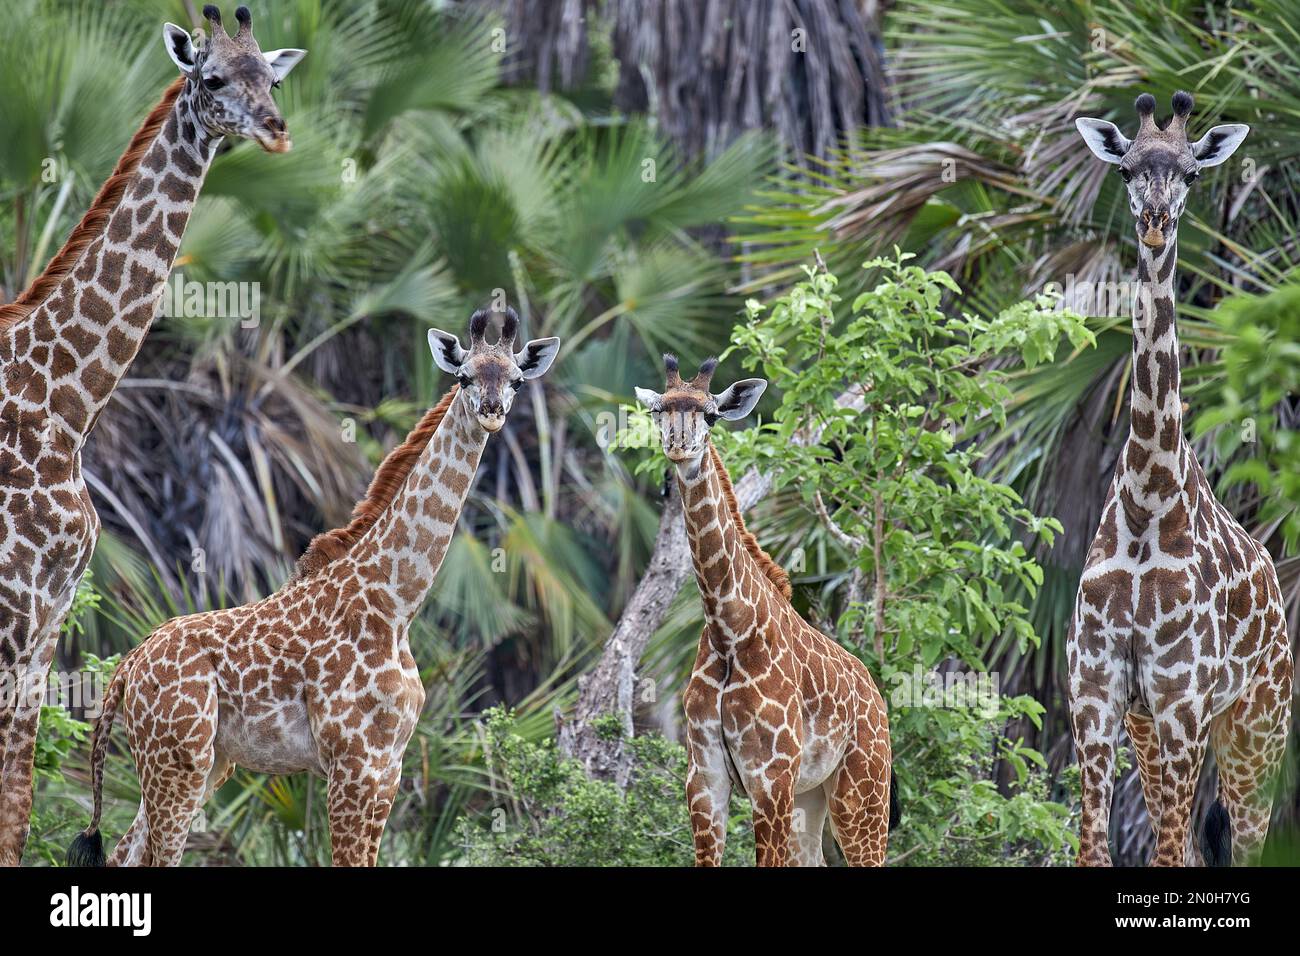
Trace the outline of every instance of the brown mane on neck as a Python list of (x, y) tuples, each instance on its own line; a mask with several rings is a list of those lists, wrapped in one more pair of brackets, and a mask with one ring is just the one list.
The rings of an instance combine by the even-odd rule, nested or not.
[(719, 479), (725, 503), (745, 547), (760, 569), (784, 597), (788, 600), (792, 597), (792, 589), (787, 572), (771, 558), (769, 554), (761, 548), (755, 536), (747, 530), (741, 515), (729, 475), (716, 448), (710, 440), (708, 446), (715, 471)]
[(454, 384), (437, 404), (427, 412), (409, 433), (404, 441), (388, 453), (377, 469), (364, 497), (353, 508), (351, 521), (346, 526), (316, 535), (298, 561), (291, 581), (313, 576), (335, 561), (347, 554), (351, 548), (376, 522), (395, 498), (424, 450), (441, 424), (459, 388)]
[(165, 91), (162, 98), (149, 114), (128, 145), (109, 177), (101, 187), (94, 200), (63, 246), (42, 272), (14, 302), (0, 307), (0, 328), (8, 327), (23, 318), (48, 297), (73, 268), (88, 246), (104, 232), (109, 218), (119, 204), (142, 159), (165, 122), (185, 82), (185, 77), (178, 77)]

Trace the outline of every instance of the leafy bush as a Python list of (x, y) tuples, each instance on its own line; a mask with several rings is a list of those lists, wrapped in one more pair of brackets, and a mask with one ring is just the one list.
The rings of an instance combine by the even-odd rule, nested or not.
[[(982, 650), (990, 641), (1010, 635), (1023, 648), (1038, 642), (1020, 593), (1034, 594), (1044, 577), (1029, 548), (1050, 545), (1061, 525), (1032, 513), (1012, 488), (980, 474), (980, 434), (1004, 424), (1010, 369), (1050, 361), (1063, 340), (1079, 348), (1093, 340), (1082, 319), (1045, 297), (1017, 304), (988, 321), (941, 306), (961, 290), (949, 275), (907, 265), (907, 254), (865, 263), (880, 272), (878, 285), (854, 299), (843, 321), (837, 321), (837, 278), (823, 268), (807, 268), (806, 278), (766, 308), (754, 301), (733, 339), (745, 365), (759, 368), (783, 394), (769, 424), (725, 438), (737, 470), (754, 464), (772, 473), (776, 489), (798, 494), (847, 566), (841, 580), (837, 637), (874, 667), (889, 708), (896, 769), (901, 784), (902, 826), (891, 842), (890, 861), (971, 865), (1063, 859), (1074, 841), (1068, 806), (1050, 801), (1045, 759), (1008, 730), (1021, 719), (1040, 727), (1043, 707), (1029, 696), (1003, 697), (997, 674), (987, 674)], [(926, 698), (936, 666), (960, 679)]]
[[(695, 859), (685, 797), (686, 754), (684, 748), (660, 736), (647, 733), (629, 741), (634, 767), (626, 793), (610, 783), (589, 779), (578, 762), (566, 759), (551, 740), (534, 744), (515, 732), (513, 713), (496, 707), (484, 713), (485, 758), (498, 786), (499, 799), (490, 810), (459, 821), (458, 833), (465, 851), (461, 861), (466, 865), (511, 866), (689, 866)], [(724, 864), (752, 865), (755, 856), (747, 800), (733, 798)], [(600, 728), (602, 733), (621, 733), (617, 718), (609, 718)]]

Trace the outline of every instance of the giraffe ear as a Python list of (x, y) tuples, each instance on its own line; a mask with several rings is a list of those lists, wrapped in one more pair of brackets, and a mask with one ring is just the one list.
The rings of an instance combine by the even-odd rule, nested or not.
[(299, 49), (284, 48), (271, 51), (265, 51), (262, 56), (271, 67), (277, 82), (282, 81), (289, 73), (305, 56), (307, 51)]
[(1244, 140), (1249, 131), (1249, 126), (1242, 124), (1227, 124), (1214, 127), (1190, 148), (1200, 168), (1206, 168), (1219, 165), (1227, 160), (1236, 150)]
[(429, 329), (428, 334), (428, 340), (435, 364), (443, 371), (453, 375), (457, 374), (467, 355), (461, 346), (456, 336), (437, 329)]
[(557, 336), (529, 341), (514, 357), (516, 363), (523, 375), (524, 379), (534, 379), (540, 377), (549, 369), (558, 353), (560, 340)]
[(196, 53), (189, 33), (179, 26), (169, 22), (163, 28), (165, 44), (168, 54), (183, 74), (188, 75), (194, 70), (196, 63)]
[(714, 396), (718, 415), (728, 420), (738, 420), (748, 416), (767, 387), (767, 382), (759, 377), (739, 381), (730, 386), (721, 394)]
[(644, 407), (651, 411), (658, 411), (661, 406), (662, 399), (662, 395), (652, 390), (639, 387), (635, 387), (634, 391), (637, 399)]
[(1119, 164), (1132, 145), (1132, 141), (1123, 136), (1116, 125), (1108, 121), (1089, 118), (1077, 118), (1076, 127), (1090, 149), (1096, 157), (1108, 163)]

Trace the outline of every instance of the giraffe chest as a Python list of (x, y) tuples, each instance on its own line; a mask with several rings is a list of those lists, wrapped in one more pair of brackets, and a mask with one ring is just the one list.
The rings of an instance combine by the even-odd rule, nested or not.
[(796, 792), (803, 793), (822, 785), (838, 769), (851, 738), (853, 722), (850, 702), (836, 698), (793, 651), (779, 649), (756, 656), (740, 648), (731, 655), (719, 699), (722, 733), (733, 781), (751, 794), (766, 787), (770, 780), (797, 761)]
[(1244, 692), (1264, 651), (1270, 613), (1280, 621), (1280, 611), (1270, 612), (1269, 580), (1275, 580), (1270, 563), (1241, 527), (1207, 492), (1192, 505), (1181, 499), (1157, 514), (1147, 514), (1125, 502), (1121, 492), (1108, 501), (1082, 577), (1075, 622), (1085, 622), (1077, 651), (1098, 666), (1121, 661), (1130, 673), (1130, 694), (1138, 710), (1147, 710), (1170, 695), (1208, 696), (1214, 713), (1225, 711)]
[(90, 560), (99, 531), (99, 519), (82, 478), (79, 453), (66, 451), (56, 439), (24, 428), (0, 429), (0, 580), (11, 586), (4, 591), (41, 604), (58, 603), (80, 578)]

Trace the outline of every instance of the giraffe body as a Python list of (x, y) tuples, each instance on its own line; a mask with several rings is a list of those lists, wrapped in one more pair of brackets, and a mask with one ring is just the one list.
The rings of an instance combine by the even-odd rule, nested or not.
[(674, 461), (694, 567), (707, 621), (683, 701), (688, 758), (687, 792), (697, 865), (721, 864), (730, 796), (736, 787), (747, 795), (753, 808), (757, 858), (759, 866), (823, 865), (822, 836), (827, 818), (849, 865), (883, 865), (893, 810), (889, 723), (882, 698), (863, 662), (802, 619), (790, 604), (789, 580), (744, 527), (724, 465), (708, 437), (706, 428), (719, 417), (740, 418), (749, 413), (767, 383), (745, 379), (715, 398), (706, 389), (715, 364), (708, 361), (694, 380), (682, 383), (673, 357), (665, 356), (670, 375), (663, 395), (638, 389), (638, 396), (655, 414), (669, 458)]
[[(32, 801), (32, 769), (40, 710), (61, 627), (98, 538), (99, 521), (81, 472), (81, 450), (92, 428), (144, 341), (191, 212), (217, 145), (227, 134), (255, 137), (268, 151), (287, 151), (290, 141), (269, 94), (271, 83), (286, 75), (304, 51), (273, 51), (263, 55), (253, 39), (247, 9), (241, 7), (239, 35), (227, 37), (213, 7), (213, 43), (196, 51), (185, 31), (169, 24), (164, 32), (169, 53), (187, 75), (173, 84), (143, 124), (69, 240), (29, 289), (14, 303), (0, 310), (0, 594), (0, 865), (18, 865), (25, 844)], [(231, 88), (220, 95), (200, 82), (205, 69), (226, 71)], [(257, 55), (234, 69), (234, 56)]]
[(103, 764), (112, 726), (120, 715), (136, 764), (143, 798), (136, 819), (107, 862), (111, 865), (178, 865), (195, 815), (237, 766), (265, 773), (311, 772), (327, 779), (332, 858), (335, 865), (374, 865), (399, 781), (402, 757), (426, 697), (408, 640), (409, 627), (441, 567), (489, 435), (503, 427), (516, 385), (545, 373), (558, 350), (558, 339), (534, 340), (512, 354), (517, 317), (510, 311), (497, 344), (483, 341), (489, 314), (480, 310), (470, 321), (472, 348), (464, 351), (454, 336), (432, 329), (429, 344), (439, 365), (460, 381), (383, 462), (348, 526), (317, 536), (288, 583), (269, 597), (249, 605), (182, 617), (165, 623), (124, 659), (106, 693), (105, 705), (91, 741), (95, 809), (91, 824), (68, 852), (72, 863), (98, 863)]
[[(1121, 166), (1138, 226), (1140, 298), (1134, 324), (1131, 426), (1082, 575), (1067, 644), (1071, 714), (1084, 790), (1080, 864), (1109, 865), (1108, 826), (1119, 727), (1126, 724), (1135, 748), (1148, 813), (1156, 835), (1155, 865), (1198, 863), (1191, 818), (1194, 793), (1205, 754), (1212, 749), (1219, 767), (1219, 803), (1207, 822), (1207, 833), (1227, 811), (1233, 862), (1254, 862), (1268, 830), (1272, 780), (1282, 758), (1290, 720), (1292, 655), (1280, 589), (1271, 557), (1217, 500), (1183, 432), (1178, 343), (1174, 307), (1177, 221), (1199, 169), (1223, 162), (1245, 135), (1245, 127), (1217, 127), (1195, 144), (1187, 143), (1185, 125), (1192, 98), (1177, 94), (1174, 119), (1162, 128), (1154, 122), (1155, 99), (1143, 95), (1136, 104), (1143, 123), (1135, 141), (1126, 140), (1111, 123), (1080, 119), (1079, 128), (1097, 156)], [(1207, 839), (1210, 862), (1222, 863), (1222, 849)]]
[(684, 699), (689, 763), (687, 790), (699, 864), (719, 864), (732, 786), (749, 796), (753, 808), (759, 865), (823, 865), (822, 835), (827, 818), (850, 865), (881, 865), (884, 861), (890, 809), (890, 748), (885, 703), (864, 665), (839, 644), (804, 621), (742, 542), (743, 531), (726, 505), (729, 490), (719, 457), (711, 445), (703, 467), (694, 475), (677, 473), (707, 623)]

